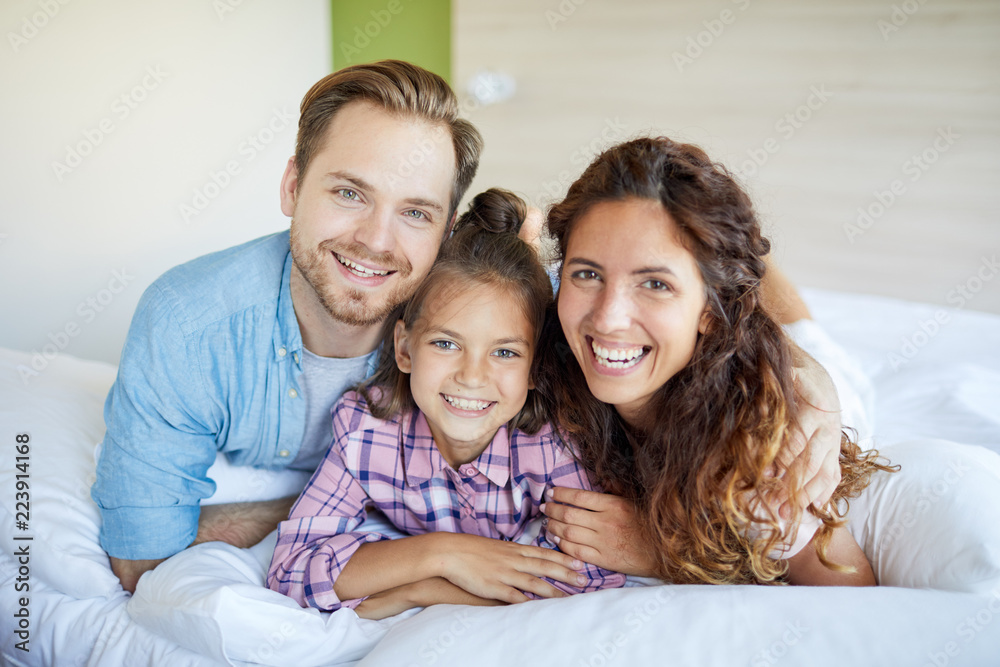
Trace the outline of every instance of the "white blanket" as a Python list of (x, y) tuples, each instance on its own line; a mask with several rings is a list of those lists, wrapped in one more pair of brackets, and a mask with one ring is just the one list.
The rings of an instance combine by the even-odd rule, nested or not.
[[(6, 535), (0, 554), (0, 599), (4, 610), (28, 609), (30, 653), (18, 649), (20, 620), (5, 610), (0, 626), (0, 654), (13, 665), (203, 665), (226, 664), (319, 665), (417, 665), (545, 663), (560, 665), (661, 664), (1000, 665), (1000, 456), (1000, 317), (948, 310), (948, 321), (935, 330), (928, 323), (940, 308), (871, 297), (824, 292), (805, 293), (821, 329), (807, 326), (794, 335), (835, 373), (851, 423), (905, 470), (882, 478), (851, 507), (851, 528), (885, 585), (914, 588), (845, 589), (681, 586), (638, 587), (502, 608), (436, 607), (380, 622), (362, 621), (350, 609), (328, 614), (303, 609), (260, 586), (272, 546), (266, 542), (248, 551), (213, 543), (189, 549), (142, 578), (136, 597), (121, 592), (96, 541), (98, 514), (87, 492), (93, 479), (93, 449), (103, 432), (101, 404), (115, 372), (110, 366), (61, 357), (51, 361), (40, 376), (24, 380), (17, 367), (30, 363), (30, 355), (0, 349), (0, 434), (9, 453), (0, 469), (0, 527)], [(213, 471), (220, 488), (215, 500), (247, 497), (249, 488), (274, 497), (304, 483), (303, 477), (234, 469), (221, 460)], [(17, 529), (13, 445), (17, 433), (30, 433), (30, 529)], [(21, 606), (14, 536), (32, 535), (29, 569), (30, 600)]]

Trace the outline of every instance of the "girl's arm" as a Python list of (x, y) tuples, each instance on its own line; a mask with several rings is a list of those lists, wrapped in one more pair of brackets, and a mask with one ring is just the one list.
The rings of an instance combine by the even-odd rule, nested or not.
[(355, 611), (362, 618), (377, 620), (393, 616), (413, 608), (430, 606), (436, 604), (458, 604), (478, 606), (498, 606), (506, 604), (497, 600), (478, 597), (440, 577), (436, 577), (401, 586), (369, 596), (356, 607)]
[(529, 592), (543, 598), (564, 597), (564, 593), (541, 579), (545, 577), (576, 587), (582, 587), (588, 579), (578, 571), (585, 565), (562, 552), (474, 535), (439, 532), (423, 534), (389, 541), (371, 542), (361, 545), (342, 569), (334, 584), (334, 591), (341, 600), (362, 598), (431, 579), (441, 578), (476, 597), (507, 603), (525, 602), (529, 599), (523, 592)]
[(864, 553), (845, 526), (841, 526), (834, 530), (827, 548), (826, 557), (828, 561), (854, 568), (854, 573), (833, 571), (822, 564), (812, 542), (796, 554), (787, 560), (789, 568), (787, 578), (792, 585), (835, 586), (876, 586), (877, 582), (873, 570)]

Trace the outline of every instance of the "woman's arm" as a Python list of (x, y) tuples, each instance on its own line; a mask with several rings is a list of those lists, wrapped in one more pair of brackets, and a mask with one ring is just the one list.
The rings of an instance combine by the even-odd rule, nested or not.
[(877, 582), (873, 570), (864, 553), (847, 529), (842, 526), (834, 530), (827, 548), (826, 557), (829, 562), (854, 568), (854, 572), (839, 572), (828, 568), (820, 562), (818, 555), (812, 542), (787, 561), (789, 568), (787, 580), (794, 585), (831, 586), (876, 586)]

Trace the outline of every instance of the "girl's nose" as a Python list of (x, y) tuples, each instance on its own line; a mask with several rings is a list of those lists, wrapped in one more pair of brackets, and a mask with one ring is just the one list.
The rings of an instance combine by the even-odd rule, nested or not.
[(476, 356), (468, 355), (463, 361), (456, 375), (456, 380), (464, 386), (471, 388), (480, 388), (486, 386), (488, 379), (487, 361)]

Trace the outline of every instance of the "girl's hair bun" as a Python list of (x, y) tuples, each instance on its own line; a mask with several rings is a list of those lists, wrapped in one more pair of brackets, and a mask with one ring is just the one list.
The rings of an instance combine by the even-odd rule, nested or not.
[(497, 188), (491, 188), (475, 196), (469, 206), (468, 210), (459, 217), (455, 226), (456, 232), (469, 227), (474, 227), (484, 231), (498, 234), (503, 233), (510, 233), (517, 234), (527, 215), (527, 205), (521, 198), (508, 190)]

